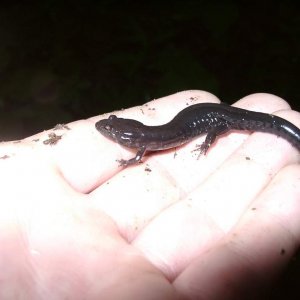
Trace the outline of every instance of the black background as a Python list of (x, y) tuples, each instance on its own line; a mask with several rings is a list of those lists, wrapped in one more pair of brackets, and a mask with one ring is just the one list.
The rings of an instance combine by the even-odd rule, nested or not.
[[(46, 1), (2, 1), (0, 5), (0, 141), (19, 139), (52, 127), (58, 123), (65, 123), (118, 109), (142, 104), (149, 100), (187, 89), (199, 89), (209, 91), (225, 102), (231, 103), (251, 93), (260, 92), (272, 93), (287, 100), (295, 110), (300, 110), (299, 94), (299, 55), (300, 19), (296, 1), (177, 1)], [(299, 258), (295, 257), (277, 285), (273, 287), (270, 299), (298, 299), (300, 294), (296, 287), (300, 284)]]

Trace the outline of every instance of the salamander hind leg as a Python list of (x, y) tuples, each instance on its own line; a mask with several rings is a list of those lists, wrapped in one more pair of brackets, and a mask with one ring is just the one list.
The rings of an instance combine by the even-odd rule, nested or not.
[(202, 154), (206, 155), (207, 152), (210, 147), (215, 141), (217, 137), (218, 136), (223, 134), (229, 131), (230, 129), (230, 128), (227, 123), (223, 123), (215, 127), (208, 131), (207, 135), (203, 143), (199, 145), (195, 145), (198, 147), (192, 151), (199, 151), (199, 154), (197, 160)]

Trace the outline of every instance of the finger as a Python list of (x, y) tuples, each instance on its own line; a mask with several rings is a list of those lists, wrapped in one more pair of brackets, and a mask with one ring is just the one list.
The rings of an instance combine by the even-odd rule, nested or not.
[[(180, 183), (181, 188), (188, 193), (194, 189), (211, 174), (237, 150), (252, 134), (247, 131), (232, 131), (220, 137), (217, 140), (211, 147), (206, 156), (203, 155), (197, 160), (198, 153), (193, 152), (197, 144), (201, 144), (204, 140), (206, 136), (201, 136), (180, 148), (176, 149), (176, 155), (173, 155), (174, 150), (156, 153), (147, 160), (148, 165), (153, 161), (157, 162), (170, 173), (176, 182)], [(276, 96), (268, 94), (255, 94), (246, 97), (236, 103), (236, 106), (250, 110), (268, 113), (273, 113), (274, 111), (283, 110), (290, 112), (290, 108), (287, 102)], [(266, 145), (270, 147), (277, 145), (278, 140), (277, 135), (261, 133), (254, 133), (255, 137), (260, 136), (262, 141), (267, 135), (269, 139), (269, 144), (261, 145), (264, 150)], [(297, 122), (297, 116), (292, 116), (291, 121)], [(289, 143), (280, 138), (280, 143)], [(270, 149), (265, 149), (266, 152)]]
[(300, 223), (299, 219), (300, 207), (300, 169), (299, 165), (285, 167), (281, 172), (279, 172), (257, 199), (249, 208), (232, 232), (225, 239), (221, 240), (215, 248), (208, 251), (191, 263), (174, 282), (174, 286), (190, 297), (197, 297), (201, 295), (213, 299), (240, 299), (247, 295), (256, 296), (251, 293), (259, 291), (258, 287), (264, 286), (274, 279), (278, 273), (287, 263), (299, 247), (300, 235)]
[(32, 155), (37, 158), (31, 162), (34, 164), (38, 161), (40, 163), (46, 164), (57, 172), (57, 176), (68, 184), (72, 188), (77, 191), (85, 193), (89, 191), (95, 187), (100, 176), (105, 177), (99, 171), (103, 166), (105, 167), (106, 161), (101, 157), (101, 153), (108, 151), (103, 144), (99, 144), (97, 140), (98, 135), (94, 127), (94, 123), (90, 121), (79, 121), (48, 130), (19, 141), (8, 142), (0, 145), (0, 156), (6, 158), (4, 163), (10, 163), (11, 160), (24, 158), (26, 160), (26, 155)]

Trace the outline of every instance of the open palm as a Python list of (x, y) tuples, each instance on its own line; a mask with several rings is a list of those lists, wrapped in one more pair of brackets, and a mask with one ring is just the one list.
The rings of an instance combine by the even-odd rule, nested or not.
[[(274, 278), (288, 262), (299, 246), (300, 232), (300, 155), (287, 141), (267, 133), (231, 132), (218, 139), (205, 156), (198, 157), (198, 153), (193, 151), (204, 137), (200, 138), (179, 148), (149, 154), (143, 159), (144, 163), (126, 168), (120, 168), (115, 160), (132, 158), (135, 153), (110, 141), (97, 132), (94, 125), (102, 116), (83, 121), (78, 121), (54, 131), (45, 132), (18, 142), (3, 143), (0, 147), (0, 246), (0, 299), (7, 299), (174, 299), (245, 299), (253, 297)], [(137, 119), (147, 124), (164, 124), (188, 104), (220, 101), (209, 93), (198, 91), (188, 91), (150, 102), (146, 105), (118, 112), (117, 115)], [(243, 108), (277, 114), (300, 127), (300, 114), (289, 109), (288, 104), (278, 97), (266, 94), (255, 94), (241, 100), (235, 104)], [(47, 143), (50, 132), (61, 138), (52, 143)]]

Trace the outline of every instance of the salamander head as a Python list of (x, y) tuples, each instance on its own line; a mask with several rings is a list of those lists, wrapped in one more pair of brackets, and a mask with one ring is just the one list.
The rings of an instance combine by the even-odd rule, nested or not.
[(103, 119), (99, 121), (95, 124), (96, 129), (103, 135), (108, 138), (122, 145), (129, 147), (135, 148), (139, 147), (138, 144), (141, 139), (144, 135), (142, 130), (144, 126), (142, 123), (135, 120), (129, 119), (119, 118), (114, 115), (110, 115), (108, 119)]

